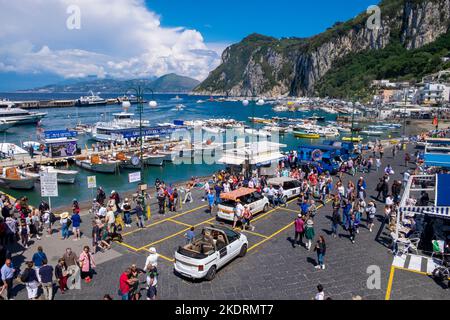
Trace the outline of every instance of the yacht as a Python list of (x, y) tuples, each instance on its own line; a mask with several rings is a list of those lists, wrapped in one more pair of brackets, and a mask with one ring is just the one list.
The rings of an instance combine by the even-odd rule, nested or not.
[[(0, 123), (12, 123), (12, 125), (33, 124), (37, 123), (43, 118), (47, 115), (47, 113), (39, 112), (33, 112), (26, 110), (9, 106), (4, 109), (0, 109)], [(2, 129), (6, 131), (9, 127), (5, 124)]]
[[(99, 122), (94, 125), (91, 129), (89, 133), (91, 139), (96, 141), (103, 142), (110, 142), (114, 141), (123, 142), (124, 140), (123, 135), (121, 135), (121, 132), (133, 130), (139, 130), (141, 124), (140, 120), (133, 119), (134, 114), (125, 111), (113, 114), (114, 120), (107, 122)], [(145, 130), (149, 125), (149, 120), (142, 120), (142, 129)]]
[(94, 95), (92, 91), (90, 91), (90, 95), (86, 96), (83, 96), (78, 99), (76, 103), (77, 106), (88, 106), (105, 105), (107, 104), (107, 100), (104, 99), (97, 95)]

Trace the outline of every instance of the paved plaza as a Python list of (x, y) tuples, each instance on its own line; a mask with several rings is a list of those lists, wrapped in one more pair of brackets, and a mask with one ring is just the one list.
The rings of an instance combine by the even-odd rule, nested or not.
[[(355, 245), (351, 242), (346, 231), (340, 228), (340, 238), (331, 238), (331, 205), (319, 208), (315, 221), (316, 237), (324, 234), (327, 245), (327, 253), (325, 257), (326, 270), (315, 270), (316, 254), (312, 250), (308, 252), (304, 247), (292, 247), (291, 238), (294, 234), (293, 222), (299, 211), (296, 198), (285, 208), (277, 208), (255, 216), (253, 223), (255, 230), (245, 232), (249, 242), (249, 250), (245, 257), (236, 259), (220, 270), (213, 281), (193, 281), (181, 278), (173, 273), (173, 256), (178, 246), (184, 244), (184, 234), (192, 225), (198, 231), (204, 226), (215, 222), (215, 217), (206, 212), (206, 202), (200, 202), (201, 192), (194, 192), (194, 203), (184, 205), (175, 213), (168, 213), (164, 216), (158, 215), (154, 198), (151, 205), (152, 216), (144, 229), (126, 228), (122, 234), (124, 239), (123, 243), (114, 243), (111, 250), (93, 256), (97, 262), (96, 273), (91, 284), (82, 283), (82, 289), (70, 291), (63, 295), (57, 292), (54, 299), (101, 299), (104, 294), (111, 294), (116, 300), (120, 274), (133, 263), (143, 268), (149, 247), (155, 247), (160, 256), (158, 267), (158, 293), (160, 299), (219, 299), (230, 300), (253, 299), (310, 299), (316, 294), (316, 286), (320, 283), (324, 286), (326, 294), (335, 300), (352, 298), (359, 295), (363, 300), (404, 299), (448, 299), (450, 295), (427, 275), (406, 270), (392, 270), (393, 256), (388, 247), (390, 239), (387, 228), (382, 235), (380, 241), (374, 241), (383, 217), (383, 203), (377, 202), (377, 218), (373, 234), (366, 229), (364, 216)], [(14, 260), (21, 262), (35, 252), (37, 244), (42, 245), (53, 265), (66, 247), (70, 247), (79, 255), (84, 244), (90, 244), (90, 215), (84, 212), (82, 228), (85, 235), (83, 241), (61, 240), (58, 233), (36, 243), (22, 255), (20, 251)], [(388, 164), (392, 165), (395, 171), (394, 179), (402, 180), (403, 167), (403, 150), (394, 159), (388, 149), (383, 159), (382, 169)], [(367, 286), (369, 266), (378, 266), (381, 272), (381, 287), (372, 289)], [(373, 171), (369, 174), (364, 174), (367, 184), (367, 198), (376, 196), (375, 187), (382, 173)], [(26, 290), (19, 284), (17, 299), (26, 299)], [(361, 174), (357, 173), (354, 177), (344, 175), (344, 183), (350, 179), (356, 182)]]

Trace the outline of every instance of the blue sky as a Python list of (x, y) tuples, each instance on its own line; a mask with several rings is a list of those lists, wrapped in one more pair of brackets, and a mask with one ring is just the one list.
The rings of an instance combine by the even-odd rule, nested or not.
[[(71, 79), (83, 78), (90, 76), (125, 79), (164, 75), (172, 72), (202, 80), (220, 64), (222, 50), (254, 32), (276, 37), (309, 37), (325, 30), (337, 21), (345, 21), (366, 10), (369, 5), (376, 4), (378, 0), (320, 0), (316, 1), (296, 0), (259, 1), (253, 0), (62, 0), (24, 0), (18, 1), (0, 0), (0, 80), (0, 91), (32, 88)], [(71, 15), (69, 5), (79, 7), (80, 17), (80, 28), (68, 28), (67, 22)]]
[(148, 7), (161, 15), (161, 21), (164, 26), (186, 26), (200, 31), (207, 42), (237, 42), (249, 34), (255, 32), (276, 37), (307, 37), (322, 32), (332, 25), (337, 21), (345, 21), (366, 10), (369, 5), (378, 4), (379, 0), (318, 0), (314, 1), (304, 0), (278, 0), (274, 1), (240, 0), (145, 0)]

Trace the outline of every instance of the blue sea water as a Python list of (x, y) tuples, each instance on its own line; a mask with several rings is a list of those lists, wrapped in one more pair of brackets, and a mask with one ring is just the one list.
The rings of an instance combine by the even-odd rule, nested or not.
[[(240, 102), (214, 102), (196, 103), (198, 99), (206, 100), (210, 97), (179, 95), (182, 101), (173, 101), (175, 94), (158, 94), (153, 97), (159, 103), (156, 109), (146, 106), (143, 118), (149, 120), (152, 125), (164, 122), (172, 122), (176, 120), (197, 120), (213, 118), (231, 118), (242, 121), (247, 121), (250, 116), (269, 118), (275, 116), (294, 118), (305, 118), (311, 116), (313, 112), (272, 112), (273, 105), (258, 106), (253, 103), (246, 107)], [(137, 189), (137, 183), (128, 184), (128, 174), (133, 171), (123, 170), (118, 175), (109, 175), (89, 172), (74, 166), (79, 173), (76, 183), (72, 185), (59, 185), (59, 197), (52, 199), (52, 206), (60, 206), (69, 204), (74, 197), (80, 201), (90, 200), (92, 196), (91, 190), (87, 190), (87, 176), (97, 175), (97, 186), (103, 186), (106, 191), (128, 191)], [(44, 130), (57, 130), (73, 127), (80, 122), (84, 124), (93, 124), (99, 121), (110, 120), (113, 113), (122, 111), (120, 104), (94, 107), (77, 107), (53, 109), (40, 109), (39, 111), (48, 112), (41, 125)], [(168, 183), (185, 181), (194, 176), (208, 175), (224, 167), (221, 165), (209, 165), (203, 164), (193, 165), (175, 165), (167, 162), (163, 167), (150, 167), (145, 169), (144, 181), (152, 186), (156, 178), (162, 179)], [(13, 127), (6, 132), (0, 135), (2, 141), (21, 145), (25, 141), (37, 141), (35, 125)], [(22, 101), (29, 100), (64, 99), (78, 99), (81, 94), (71, 94), (0, 93), (0, 98)], [(0, 189), (14, 196), (27, 195), (32, 204), (38, 204), (40, 200), (40, 189), (37, 185), (33, 191)], [(296, 148), (300, 143), (311, 143), (311, 140), (297, 139), (290, 134), (280, 137), (280, 142), (288, 145), (288, 149)], [(91, 145), (94, 141), (88, 141), (87, 136), (79, 135), (79, 146)], [(318, 112), (314, 112), (320, 115), (324, 115), (328, 120), (334, 120), (336, 116)], [(175, 106), (181, 103), (187, 107), (182, 111), (173, 110)], [(118, 94), (100, 94), (104, 98), (116, 98)], [(133, 105), (129, 110), (138, 116), (137, 106)], [(148, 100), (152, 99), (150, 95), (144, 97)]]

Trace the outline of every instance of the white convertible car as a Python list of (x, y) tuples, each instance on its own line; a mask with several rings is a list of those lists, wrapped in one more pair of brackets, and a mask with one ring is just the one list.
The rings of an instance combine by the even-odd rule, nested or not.
[(223, 225), (212, 225), (209, 227), (205, 227), (200, 235), (197, 236), (192, 243), (180, 247), (175, 253), (175, 257), (174, 267), (175, 271), (181, 275), (194, 279), (205, 279), (209, 281), (213, 280), (218, 269), (222, 267), (237, 256), (242, 257), (247, 253), (248, 245), (248, 241), (246, 236)]

